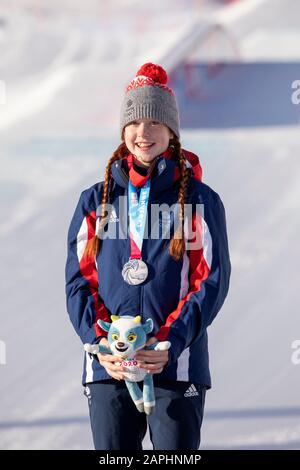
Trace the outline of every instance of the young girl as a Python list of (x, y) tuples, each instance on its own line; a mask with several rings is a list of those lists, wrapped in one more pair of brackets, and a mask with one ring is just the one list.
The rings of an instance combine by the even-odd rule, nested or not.
[(120, 128), (121, 143), (107, 163), (104, 182), (98, 183), (82, 192), (68, 231), (68, 256), (66, 266), (66, 285), (67, 309), (72, 323), (83, 343), (98, 343), (107, 345), (106, 333), (97, 324), (98, 318), (111, 322), (111, 315), (141, 315), (143, 322), (150, 317), (155, 325), (147, 344), (162, 340), (169, 340), (172, 346), (168, 351), (140, 350), (136, 357), (140, 366), (153, 374), (156, 400), (155, 412), (148, 417), (137, 410), (127, 390), (118, 357), (106, 354), (85, 354), (82, 381), (88, 398), (91, 426), (95, 448), (105, 450), (141, 450), (148, 422), (153, 449), (174, 450), (198, 450), (206, 390), (211, 387), (208, 359), (207, 330), (223, 304), (229, 288), (230, 267), (224, 207), (218, 194), (201, 182), (201, 168), (197, 156), (183, 149), (180, 142), (178, 107), (174, 93), (167, 85), (168, 76), (161, 66), (148, 63), (143, 65), (127, 87), (121, 110)]

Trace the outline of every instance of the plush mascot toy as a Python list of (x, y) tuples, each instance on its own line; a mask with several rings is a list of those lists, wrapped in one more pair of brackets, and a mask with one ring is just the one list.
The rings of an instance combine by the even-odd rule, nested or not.
[[(125, 382), (129, 392), (138, 410), (147, 414), (151, 414), (155, 406), (155, 401), (153, 381), (153, 377), (144, 369), (138, 367), (135, 357), (135, 352), (141, 349), (168, 350), (171, 343), (167, 341), (154, 343), (153, 345), (145, 347), (147, 340), (147, 335), (153, 330), (153, 321), (148, 318), (144, 324), (141, 323), (141, 316), (134, 317), (130, 316), (111, 316), (112, 323), (105, 322), (101, 320), (97, 322), (102, 329), (108, 332), (109, 349), (99, 344), (84, 344), (84, 350), (91, 354), (97, 354), (98, 352), (112, 354), (121, 357), (120, 363), (125, 367)], [(143, 380), (143, 390), (141, 390), (137, 383)]]

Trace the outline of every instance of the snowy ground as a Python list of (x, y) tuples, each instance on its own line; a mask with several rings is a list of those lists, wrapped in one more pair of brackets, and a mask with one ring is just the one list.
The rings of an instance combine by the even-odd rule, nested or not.
[[(80, 192), (102, 177), (106, 160), (118, 143), (118, 110), (124, 87), (136, 68), (148, 60), (158, 61), (162, 57), (173, 57), (174, 31), (183, 39), (195, 24), (193, 16), (220, 13), (239, 53), (239, 61), (294, 65), (295, 79), (300, 79), (299, 27), (296, 20), (300, 13), (297, 2), (272, 0), (272, 17), (268, 13), (267, 2), (254, 2), (256, 7), (234, 19), (206, 1), (153, 1), (146, 7), (133, 0), (105, 2), (86, 1), (84, 12), (79, 2), (53, 1), (43, 8), (28, 8), (37, 2), (3, 1), (0, 16), (0, 79), (6, 83), (6, 104), (0, 104), (1, 170), (0, 178), (1, 291), (0, 352), (6, 346), (6, 364), (0, 364), (0, 449), (92, 449), (87, 406), (81, 387), (82, 347), (74, 333), (66, 313), (64, 291), (64, 267), (66, 252), (66, 232)], [(223, 449), (300, 449), (299, 365), (292, 364), (292, 342), (300, 337), (299, 304), (299, 212), (300, 198), (299, 125), (300, 107), (289, 103), (293, 120), (278, 125), (262, 123), (257, 115), (257, 124), (238, 126), (219, 125), (208, 129), (182, 129), (183, 146), (199, 154), (204, 171), (204, 181), (221, 194), (226, 208), (233, 270), (230, 294), (219, 316), (209, 331), (213, 389), (208, 393), (202, 435), (202, 447)], [(275, 81), (274, 100), (287, 96), (291, 84)], [(221, 59), (224, 42), (216, 35), (212, 54)], [(202, 58), (201, 45), (193, 53), (194, 62)], [(238, 59), (227, 46), (225, 56), (231, 60)], [(216, 85), (210, 84), (209, 91), (216, 97)], [(270, 112), (276, 121), (276, 108), (270, 107)], [(187, 60), (191, 62), (191, 51), (187, 48)], [(212, 101), (214, 111), (218, 109), (218, 101)], [(150, 448), (149, 438), (145, 439), (145, 447)]]

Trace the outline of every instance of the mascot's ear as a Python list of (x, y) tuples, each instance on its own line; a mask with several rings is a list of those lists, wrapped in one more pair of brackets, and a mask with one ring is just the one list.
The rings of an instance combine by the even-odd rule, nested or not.
[(104, 322), (103, 320), (98, 320), (97, 323), (100, 327), (101, 329), (105, 331), (109, 331), (111, 325), (112, 324), (108, 322)]
[(120, 317), (115, 315), (111, 315), (111, 318), (112, 322), (117, 321), (119, 318), (120, 320)]
[(150, 333), (153, 329), (153, 320), (149, 318), (150, 319), (147, 319), (145, 323), (142, 326), (146, 334)]

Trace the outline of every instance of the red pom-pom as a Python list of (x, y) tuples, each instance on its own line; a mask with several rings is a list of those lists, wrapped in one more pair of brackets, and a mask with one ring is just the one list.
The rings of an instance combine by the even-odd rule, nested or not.
[(156, 82), (164, 85), (168, 82), (168, 77), (166, 71), (159, 65), (158, 65), (151, 63), (146, 63), (139, 69), (136, 75), (136, 76), (143, 75), (148, 77), (152, 79)]

